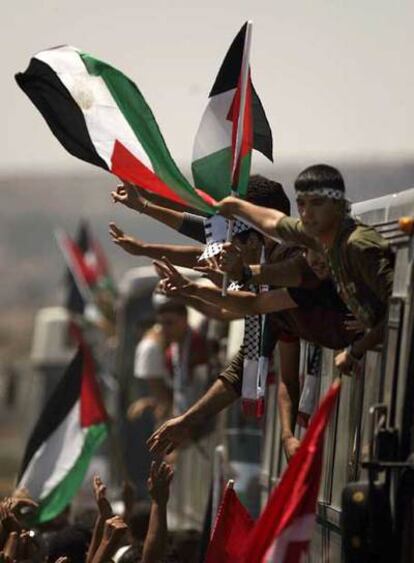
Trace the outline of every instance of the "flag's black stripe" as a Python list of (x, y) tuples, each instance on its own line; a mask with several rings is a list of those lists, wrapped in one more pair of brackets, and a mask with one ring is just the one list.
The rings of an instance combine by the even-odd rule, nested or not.
[(270, 160), (273, 161), (273, 145), (272, 132), (266, 115), (260, 99), (252, 83), (252, 106), (253, 128), (253, 148), (260, 152)]
[[(72, 313), (83, 314), (86, 304), (84, 298), (80, 292), (72, 273), (68, 268), (66, 277), (67, 283), (66, 308)], [(91, 239), (87, 222), (82, 220), (80, 224), (76, 241), (80, 250), (81, 250), (84, 255), (91, 247)]]
[(61, 424), (72, 409), (76, 402), (80, 398), (81, 386), (81, 381), (83, 362), (83, 353), (79, 350), (66, 369), (56, 388), (47, 402), (34, 428), (28, 441), (19, 475), (19, 481), (31, 459), (38, 449)]
[(247, 21), (240, 30), (231, 45), (222, 64), (211, 91), (208, 97), (211, 97), (237, 87), (238, 82), (241, 70), (245, 37), (247, 26)]
[(83, 114), (79, 106), (52, 68), (42, 61), (32, 58), (26, 72), (16, 74), (15, 78), (19, 86), (27, 95), (43, 116), (53, 133), (70, 154), (78, 158), (108, 170), (106, 162), (100, 157), (95, 148), (90, 137)]

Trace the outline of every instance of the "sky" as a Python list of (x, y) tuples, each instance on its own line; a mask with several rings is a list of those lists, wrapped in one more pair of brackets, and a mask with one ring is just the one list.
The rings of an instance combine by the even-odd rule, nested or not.
[(273, 129), (276, 159), (284, 163), (300, 155), (306, 159), (368, 159), (374, 156), (386, 159), (414, 157), (414, 111), (413, 35), (414, 3), (410, 0), (274, 0), (270, 1), (216, 0), (202, 2), (195, 0), (119, 1), (95, 0), (18, 0), (2, 4), (1, 42), (1, 121), (5, 134), (0, 136), (0, 174), (40, 171), (84, 171), (90, 166), (75, 159), (65, 152), (48, 130), (42, 118), (14, 82), (13, 75), (27, 67), (31, 55), (42, 49), (66, 43), (71, 44), (121, 69), (135, 81), (151, 106), (172, 153), (179, 163), (188, 163), (191, 157), (193, 140), (213, 82), (222, 60), (233, 38), (246, 19), (251, 19), (254, 25), (251, 62), (253, 79)]

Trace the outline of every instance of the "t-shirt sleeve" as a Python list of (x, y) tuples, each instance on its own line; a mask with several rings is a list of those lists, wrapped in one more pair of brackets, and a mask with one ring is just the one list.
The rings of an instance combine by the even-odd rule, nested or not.
[(242, 346), (226, 368), (222, 371), (218, 377), (226, 382), (231, 385), (238, 394), (241, 395), (242, 389), (243, 368), (244, 364), (244, 351)]
[(316, 250), (321, 250), (319, 243), (313, 238), (308, 235), (304, 232), (302, 223), (300, 219), (299, 219), (286, 216), (279, 220), (275, 229), (275, 236), (279, 239), (286, 242), (290, 242)]
[(394, 273), (390, 250), (387, 243), (376, 233), (368, 232), (353, 242), (350, 247), (350, 258), (355, 268), (361, 276), (364, 282), (375, 295), (382, 304), (387, 305), (393, 289), (393, 279)]
[(179, 230), (181, 234), (205, 244), (206, 243), (204, 227), (204, 217), (194, 214), (185, 212), (184, 215), (182, 224)]
[(139, 343), (136, 349), (134, 368), (134, 375), (139, 379), (166, 379), (168, 375), (163, 350), (157, 341), (152, 338), (144, 338)]

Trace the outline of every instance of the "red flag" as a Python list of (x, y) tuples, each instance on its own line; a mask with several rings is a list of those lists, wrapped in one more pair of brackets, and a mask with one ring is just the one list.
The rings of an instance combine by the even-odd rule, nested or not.
[(335, 404), (340, 388), (340, 381), (336, 380), (328, 391), (319, 408), (312, 419), (308, 430), (299, 449), (293, 457), (283, 475), (280, 483), (272, 494), (263, 513), (256, 523), (244, 546), (242, 563), (299, 563), (303, 554), (307, 552), (312, 535), (315, 516), (315, 511), (321, 476), (324, 432)]
[(235, 563), (240, 560), (240, 553), (246, 538), (253, 527), (254, 521), (238, 498), (233, 488), (232, 482), (229, 482), (224, 492), (223, 499), (219, 508), (210, 542), (207, 551), (205, 563)]

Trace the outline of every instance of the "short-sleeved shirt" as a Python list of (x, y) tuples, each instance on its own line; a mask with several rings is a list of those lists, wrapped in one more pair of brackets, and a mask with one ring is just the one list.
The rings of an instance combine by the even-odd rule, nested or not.
[(134, 367), (134, 375), (139, 379), (162, 379), (165, 381), (169, 381), (169, 376), (164, 351), (160, 343), (151, 335), (145, 335), (139, 343), (136, 349)]
[[(345, 219), (332, 247), (325, 251), (332, 276), (337, 285), (338, 292), (353, 314), (369, 329), (377, 324), (384, 318), (393, 284), (393, 258), (388, 242), (373, 228), (360, 223), (349, 217)], [(286, 241), (294, 242), (318, 250), (322, 250), (321, 244), (304, 232), (302, 222), (298, 219), (284, 217), (279, 222), (275, 230), (276, 237)]]
[[(300, 288), (288, 288), (289, 293), (292, 299), (298, 304), (298, 308), (267, 314), (270, 326), (269, 342), (274, 347), (279, 340), (287, 340), (287, 337), (302, 339), (332, 349), (341, 349), (351, 344), (356, 337), (355, 333), (347, 330), (344, 323), (349, 311), (338, 295), (332, 282), (326, 279), (318, 288), (311, 290)], [(242, 347), (225, 370), (218, 376), (233, 387), (237, 393), (241, 393), (244, 353)]]
[(205, 231), (204, 228), (205, 218), (201, 216), (191, 213), (185, 212), (183, 216), (183, 220), (181, 226), (178, 231), (182, 234), (190, 238), (198, 241), (204, 244), (206, 243)]

